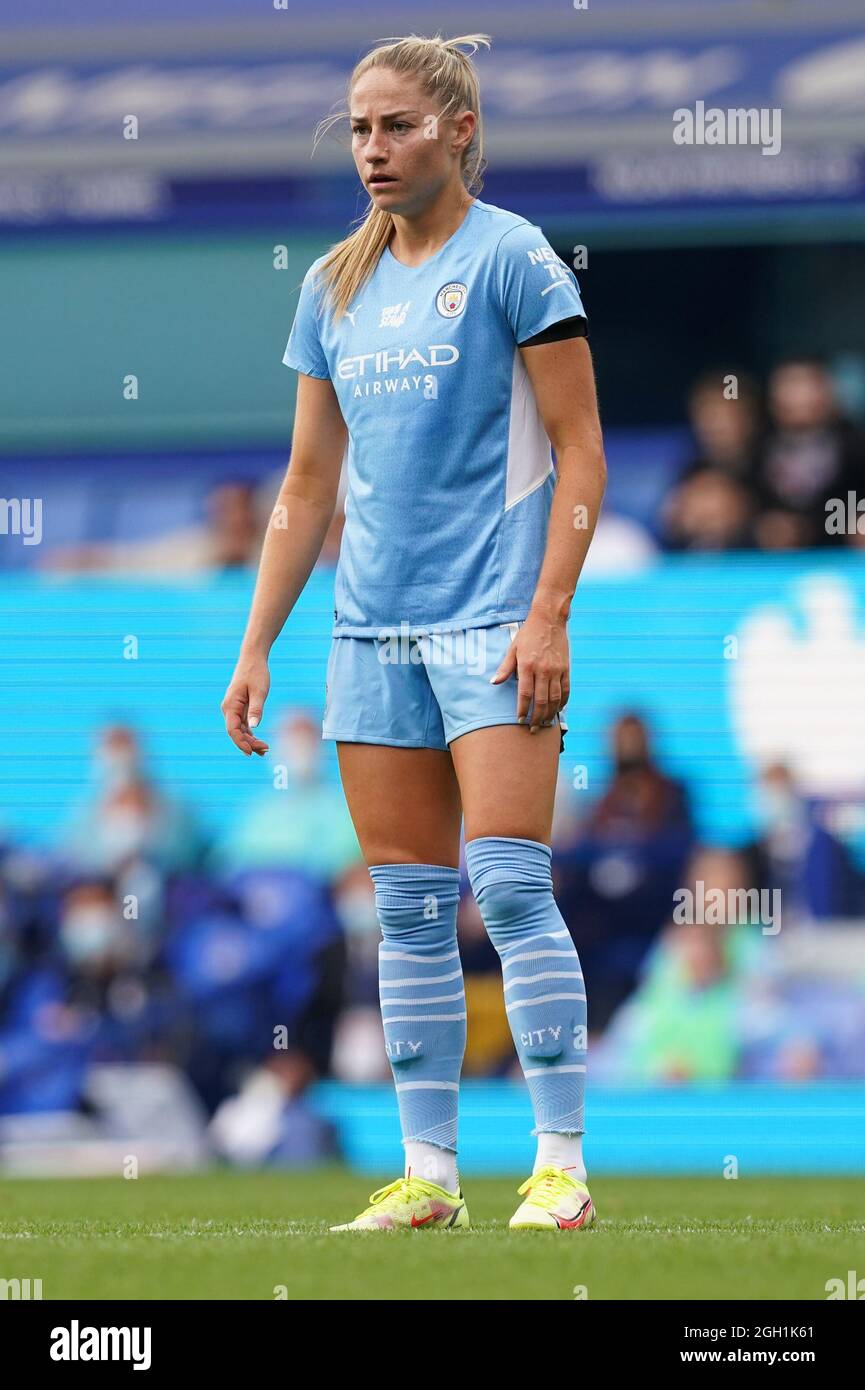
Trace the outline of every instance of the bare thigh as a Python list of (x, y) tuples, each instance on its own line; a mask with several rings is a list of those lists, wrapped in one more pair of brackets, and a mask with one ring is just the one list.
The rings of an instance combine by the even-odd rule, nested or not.
[(459, 787), (449, 752), (427, 748), (417, 749), (337, 741), (337, 752), (342, 783), (353, 824), (367, 865), (412, 862), (458, 867), (462, 808)]
[(561, 740), (559, 726), (541, 727), (533, 735), (525, 725), (497, 725), (472, 731), (459, 737), (449, 745), (458, 780), (464, 812), (466, 841), (483, 836), (503, 836), (531, 839), (550, 845)]

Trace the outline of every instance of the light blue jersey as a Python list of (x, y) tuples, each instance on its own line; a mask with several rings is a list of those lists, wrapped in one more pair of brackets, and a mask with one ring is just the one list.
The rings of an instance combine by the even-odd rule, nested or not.
[(552, 452), (517, 345), (563, 319), (584, 314), (576, 278), (536, 226), (517, 215), (475, 199), (459, 228), (438, 252), (417, 268), (403, 266), (387, 248), (345, 317), (336, 325), (316, 275), (324, 256), (315, 261), (306, 275), (283, 362), (308, 376), (332, 379), (348, 429), (346, 517), (336, 577), (334, 636), (379, 636), (396, 630), (410, 635), (523, 620), (528, 615), (544, 553), (555, 475)]

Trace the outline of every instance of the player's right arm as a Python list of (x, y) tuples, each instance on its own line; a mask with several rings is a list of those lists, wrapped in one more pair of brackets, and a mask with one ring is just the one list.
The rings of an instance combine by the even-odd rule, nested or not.
[(246, 756), (256, 753), (262, 757), (269, 747), (251, 732), (260, 720), (269, 688), (268, 656), (272, 646), (301, 593), (318, 558), (335, 511), (341, 468), (347, 442), (347, 430), (331, 380), (299, 374), (296, 411), (290, 462), (266, 530), (253, 599), (238, 661), (221, 706), (228, 735)]

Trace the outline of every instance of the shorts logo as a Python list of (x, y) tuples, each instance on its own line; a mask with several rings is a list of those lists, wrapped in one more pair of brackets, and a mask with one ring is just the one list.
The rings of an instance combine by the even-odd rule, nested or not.
[(451, 282), (442, 287), (437, 294), (435, 303), (438, 312), (441, 316), (451, 319), (458, 317), (464, 310), (467, 302), (467, 286), (460, 282)]

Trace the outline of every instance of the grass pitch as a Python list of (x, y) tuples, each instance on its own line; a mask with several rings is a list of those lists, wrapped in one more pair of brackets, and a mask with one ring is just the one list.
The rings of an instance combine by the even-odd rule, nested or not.
[(463, 1178), (473, 1229), (463, 1232), (328, 1233), (326, 1225), (355, 1216), (379, 1182), (334, 1167), (299, 1174), (210, 1171), (190, 1176), (101, 1179), (5, 1179), (0, 1182), (0, 1279), (41, 1279), (43, 1299), (273, 1300), (284, 1287), (288, 1299), (502, 1300), (575, 1299), (575, 1286), (585, 1286), (588, 1299), (826, 1300), (825, 1281), (865, 1269), (865, 1218), (861, 1182), (853, 1178), (594, 1178), (591, 1185), (599, 1217), (593, 1229), (573, 1232), (508, 1232), (507, 1221), (519, 1202), (515, 1189), (522, 1179)]

